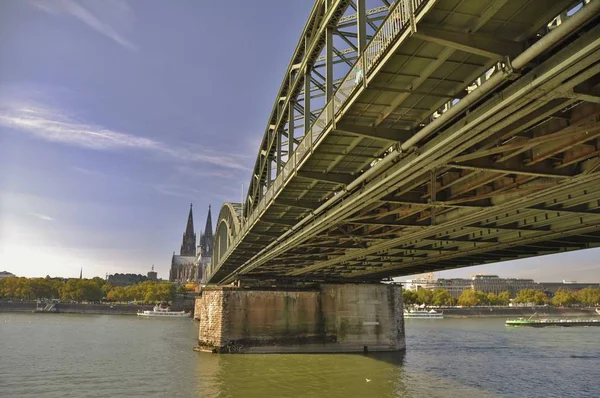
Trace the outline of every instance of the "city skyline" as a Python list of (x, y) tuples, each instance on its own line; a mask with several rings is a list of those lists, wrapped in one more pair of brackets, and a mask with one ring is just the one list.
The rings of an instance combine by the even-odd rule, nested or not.
[[(146, 273), (153, 263), (160, 275), (168, 276), (171, 254), (179, 248), (190, 202), (194, 203), (196, 223), (203, 226), (209, 204), (213, 206), (215, 225), (222, 202), (240, 200), (242, 185), (247, 186), (258, 148), (277, 90), (312, 4), (308, 2), (263, 1), (257, 4), (234, 0), (229, 6), (238, 10), (236, 14), (213, 4), (184, 1), (181, 7), (170, 7), (158, 0), (139, 2), (24, 1), (7, 0), (0, 7), (0, 169), (0, 268), (21, 276), (52, 276), (77, 277), (82, 266), (89, 276), (103, 276), (107, 273)], [(487, 273), (552, 280), (570, 279), (591, 281), (600, 279), (599, 248), (582, 251), (435, 273), (447, 277), (476, 273)], [(219, 41), (210, 40), (218, 30)], [(228, 29), (221, 27), (226, 17)]]

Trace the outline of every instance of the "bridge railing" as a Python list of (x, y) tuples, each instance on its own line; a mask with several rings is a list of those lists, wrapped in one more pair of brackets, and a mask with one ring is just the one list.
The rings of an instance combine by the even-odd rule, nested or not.
[[(402, 32), (409, 28), (415, 31), (415, 15), (425, 3), (432, 0), (398, 0), (390, 6), (388, 14), (386, 18), (375, 33), (370, 42), (338, 86), (331, 99), (323, 108), (292, 155), (288, 159), (287, 163), (268, 189), (243, 225), (242, 230), (232, 243), (224, 257), (238, 244), (246, 233), (258, 220), (267, 207), (297, 170), (300, 163), (312, 150), (317, 141), (323, 136), (334, 119), (341, 111), (346, 102), (360, 85), (364, 84), (369, 75), (377, 65), (383, 55)], [(210, 275), (219, 267), (215, 265), (210, 267)]]
[(395, 3), (389, 12), (386, 18), (375, 34), (363, 53), (357, 60), (354, 66), (343, 79), (332, 99), (334, 112), (337, 115), (341, 110), (346, 101), (352, 94), (357, 87), (365, 83), (369, 74), (377, 64), (381, 57), (402, 32), (409, 28), (414, 29), (415, 20), (414, 15), (427, 0), (402, 0)]

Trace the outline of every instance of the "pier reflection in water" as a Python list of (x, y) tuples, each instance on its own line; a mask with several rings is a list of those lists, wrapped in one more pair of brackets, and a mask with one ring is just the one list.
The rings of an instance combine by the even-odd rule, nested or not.
[(197, 370), (200, 374), (200, 391), (211, 392), (206, 396), (243, 396), (244, 391), (247, 396), (293, 396), (318, 397), (327, 392), (327, 397), (372, 396), (394, 396), (394, 393), (405, 392), (403, 369), (404, 353), (394, 353), (361, 355), (345, 354), (316, 354), (296, 355), (292, 354), (270, 355), (225, 355), (219, 356), (201, 353)]
[(267, 355), (216, 355), (192, 351), (197, 323), (184, 319), (143, 319), (133, 316), (60, 315), (51, 314), (5, 314), (0, 314), (0, 396), (15, 397), (246, 397), (451, 397), (475, 396), (480, 397), (513, 396), (525, 397), (552, 396), (598, 397), (600, 376), (600, 340), (597, 328), (517, 329), (504, 327), (504, 318), (470, 319), (408, 320), (406, 324), (408, 350), (404, 353), (363, 354)]

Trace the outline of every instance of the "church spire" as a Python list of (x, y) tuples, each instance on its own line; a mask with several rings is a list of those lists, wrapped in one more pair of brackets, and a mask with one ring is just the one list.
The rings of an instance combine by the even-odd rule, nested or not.
[(205, 233), (210, 233), (211, 237), (212, 235), (212, 230), (213, 232), (212, 226), (211, 207), (211, 205), (209, 205), (208, 214), (206, 223), (205, 228)]
[(190, 208), (187, 223), (185, 232), (183, 236), (183, 241), (181, 246), (180, 255), (183, 256), (196, 256), (196, 234), (194, 233), (193, 218), (193, 204), (190, 204)]
[(192, 235), (194, 234), (193, 215), (193, 204), (191, 203), (188, 217), (186, 229), (185, 234), (188, 235)]
[(204, 231), (204, 235), (201, 236), (202, 244), (202, 256), (208, 258), (212, 256), (213, 235), (211, 209), (211, 206), (209, 205), (208, 213), (205, 227)]

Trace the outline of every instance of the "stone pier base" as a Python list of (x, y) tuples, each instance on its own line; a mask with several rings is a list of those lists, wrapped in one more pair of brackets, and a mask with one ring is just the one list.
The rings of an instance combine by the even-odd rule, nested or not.
[(405, 338), (401, 287), (397, 285), (375, 284), (324, 284), (317, 288), (309, 290), (256, 289), (225, 287), (207, 287), (196, 301), (195, 316), (199, 321), (198, 350), (244, 353), (325, 352), (397, 351), (405, 349)]

